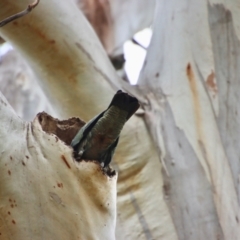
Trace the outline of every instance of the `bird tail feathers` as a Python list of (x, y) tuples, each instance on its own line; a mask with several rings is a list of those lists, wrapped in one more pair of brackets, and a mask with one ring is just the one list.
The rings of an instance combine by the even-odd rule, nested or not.
[(129, 95), (130, 94), (125, 93), (120, 90), (118, 90), (116, 94), (114, 96), (109, 106), (110, 107), (113, 105), (119, 107), (119, 108), (124, 110), (128, 112), (127, 120), (136, 112), (139, 107), (140, 106), (138, 101), (137, 98), (134, 97)]

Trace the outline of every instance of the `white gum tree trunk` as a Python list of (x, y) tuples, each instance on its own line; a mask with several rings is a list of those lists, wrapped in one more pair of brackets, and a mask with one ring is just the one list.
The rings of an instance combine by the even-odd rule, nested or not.
[[(62, 239), (108, 239), (114, 239), (114, 231), (117, 239), (127, 239), (200, 240), (204, 239), (215, 240), (240, 240), (240, 195), (239, 104), (240, 8), (236, 0), (225, 2), (216, 1), (184, 0), (157, 1), (153, 27), (153, 36), (141, 74), (138, 85), (134, 87), (118, 78), (94, 32), (72, 2), (54, 0), (50, 1), (42, 0), (36, 9), (30, 14), (0, 29), (0, 34), (19, 50), (34, 70), (45, 93), (60, 118), (79, 116), (86, 121), (106, 108), (115, 90), (120, 88), (135, 95), (141, 103), (142, 109), (125, 126), (112, 164), (118, 173), (117, 191), (116, 187), (116, 176), (106, 177), (96, 164), (87, 162), (75, 163), (71, 156), (71, 149), (60, 140), (56, 142), (55, 136), (43, 131), (38, 117), (31, 123), (24, 123), (15, 115), (2, 97), (0, 112), (0, 158), (1, 170), (0, 200), (1, 212), (0, 233), (4, 234), (5, 239)], [(3, 18), (20, 11), (26, 7), (28, 1), (1, 0), (0, 5), (0, 17)], [(100, 206), (105, 206), (103, 212)]]
[(167, 201), (176, 230), (180, 239), (240, 239), (239, 181), (240, 171), (238, 144), (239, 140), (239, 78), (238, 74), (239, 70), (239, 7), (236, 0), (227, 3), (200, 1), (165, 1), (158, 4), (152, 40), (141, 75), (139, 85), (144, 86), (143, 90), (149, 99), (150, 105), (147, 110), (146, 120), (156, 144), (159, 148), (161, 158), (166, 167), (164, 175), (164, 190), (167, 197)]
[[(62, 141), (56, 136), (50, 133), (43, 132), (43, 126), (47, 127), (49, 132), (51, 128), (51, 121), (43, 115), (36, 117), (34, 121), (30, 123), (26, 123), (16, 116), (13, 110), (7, 103), (5, 98), (1, 95), (0, 102), (0, 114), (1, 118), (0, 127), (0, 144), (1, 148), (0, 157), (0, 187), (1, 191), (0, 204), (0, 237), (5, 240), (24, 239), (107, 239), (111, 240), (115, 238), (116, 212), (116, 188), (117, 174), (110, 177), (102, 173), (99, 165), (92, 162), (84, 162), (78, 163), (72, 160), (72, 150)], [(62, 134), (67, 139), (71, 131), (66, 131), (68, 126), (65, 122), (65, 129), (66, 133)], [(79, 122), (75, 120), (76, 124)]]

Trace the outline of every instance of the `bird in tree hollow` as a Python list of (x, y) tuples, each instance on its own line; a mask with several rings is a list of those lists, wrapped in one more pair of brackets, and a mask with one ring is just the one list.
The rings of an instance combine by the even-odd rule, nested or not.
[(114, 96), (108, 108), (104, 111), (92, 119), (81, 128), (71, 142), (76, 160), (84, 159), (87, 160), (98, 160), (104, 167), (108, 166), (111, 161), (113, 155), (115, 150), (118, 143), (120, 133), (126, 121), (136, 112), (139, 107), (139, 103), (137, 98), (130, 96), (130, 95), (119, 90)]

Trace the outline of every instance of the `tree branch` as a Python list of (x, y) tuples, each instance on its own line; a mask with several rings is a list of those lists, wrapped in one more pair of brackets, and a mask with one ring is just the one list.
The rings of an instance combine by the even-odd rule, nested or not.
[(18, 13), (6, 18), (0, 22), (0, 27), (2, 27), (11, 22), (28, 14), (29, 13), (37, 6), (40, 1), (41, 0), (37, 0), (31, 4), (29, 4), (27, 8), (23, 11)]

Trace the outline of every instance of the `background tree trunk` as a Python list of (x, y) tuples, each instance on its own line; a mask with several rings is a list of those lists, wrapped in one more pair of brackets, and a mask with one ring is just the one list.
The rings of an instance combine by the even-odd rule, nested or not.
[[(140, 77), (138, 86), (132, 86), (118, 78), (105, 52), (88, 23), (73, 3), (54, 1), (42, 1), (31, 14), (4, 27), (1, 31), (3, 38), (8, 40), (18, 49), (33, 68), (58, 117), (78, 116), (87, 120), (106, 108), (115, 90), (122, 88), (139, 98), (143, 108), (125, 126), (114, 159), (113, 166), (118, 172), (117, 220), (116, 235), (117, 239), (214, 239), (240, 239), (240, 201), (239, 126), (239, 88), (238, 60), (239, 56), (239, 9), (236, 0), (226, 2), (214, 1), (178, 1), (174, 0), (157, 2), (152, 39)], [(12, 0), (5, 0), (0, 3), (0, 17), (4, 18), (25, 8), (27, 1), (16, 2)], [(68, 223), (64, 226), (68, 229)]]
[[(158, 5), (157, 16), (155, 22), (153, 36), (139, 84), (145, 86), (144, 90), (149, 97), (151, 108), (150, 112), (154, 112), (154, 116), (146, 116), (146, 120), (157, 145), (161, 153), (161, 157), (166, 165), (166, 173), (164, 177), (164, 188), (168, 198), (168, 205), (180, 239), (202, 239), (236, 239), (240, 238), (239, 217), (239, 156), (234, 145), (239, 143), (238, 125), (239, 121), (237, 103), (238, 87), (230, 88), (231, 82), (236, 83), (240, 81), (235, 75), (238, 70), (237, 52), (239, 38), (235, 34), (234, 18), (239, 17), (230, 14), (236, 7), (234, 3), (226, 5), (208, 4), (198, 1), (182, 1), (178, 4), (174, 1), (169, 1)], [(236, 96), (235, 100), (230, 96)], [(229, 89), (233, 89), (231, 94)]]

